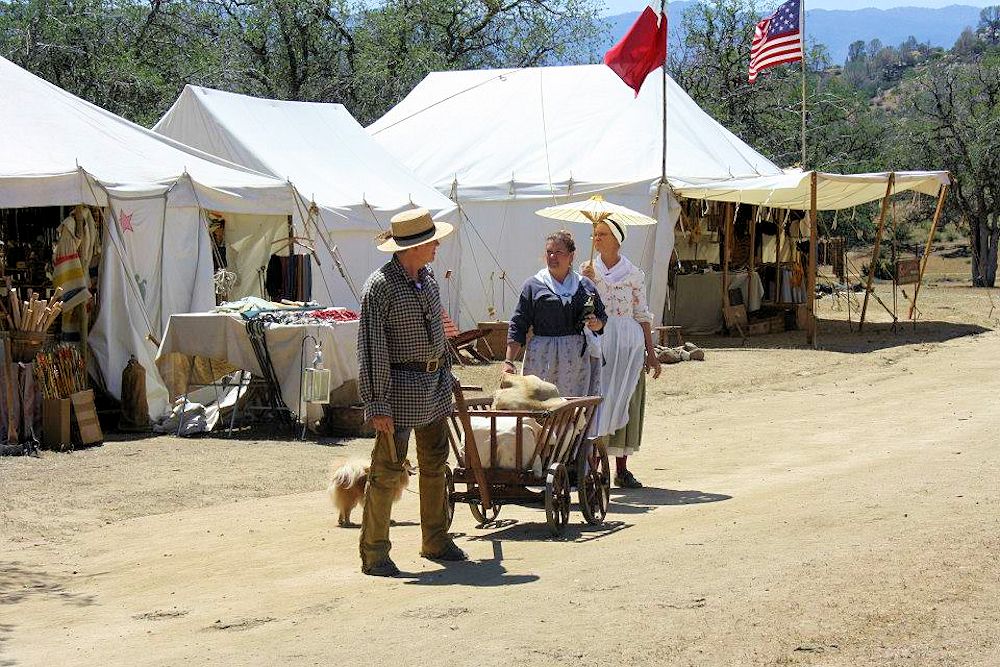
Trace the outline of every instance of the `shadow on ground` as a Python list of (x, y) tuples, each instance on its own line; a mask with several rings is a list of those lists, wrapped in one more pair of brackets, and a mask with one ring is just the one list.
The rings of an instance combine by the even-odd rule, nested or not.
[[(979, 325), (939, 321), (918, 321), (915, 326), (910, 322), (899, 322), (894, 332), (891, 323), (866, 323), (862, 332), (858, 331), (856, 322), (851, 325), (845, 321), (819, 319), (818, 348), (825, 351), (850, 354), (861, 354), (910, 345), (938, 343), (988, 332), (993, 330)], [(738, 337), (688, 335), (690, 339), (703, 349), (740, 348), (747, 350), (768, 349), (805, 349), (809, 347), (804, 331), (791, 331), (783, 333), (753, 336), (743, 341)]]
[(72, 606), (85, 607), (95, 603), (93, 596), (70, 592), (66, 587), (70, 577), (52, 574), (32, 568), (18, 561), (0, 561), (0, 605), (13, 605), (19, 603), (32, 596), (44, 596), (54, 598)]
[(443, 564), (442, 568), (435, 571), (403, 572), (399, 575), (409, 585), (426, 585), (431, 586), (454, 585), (476, 587), (490, 587), (528, 584), (539, 580), (538, 574), (510, 574), (504, 565), (503, 546), (499, 539), (493, 542), (493, 558), (477, 561), (468, 561)]
[(677, 506), (719, 502), (731, 499), (730, 495), (711, 493), (695, 490), (680, 490), (662, 489), (648, 486), (640, 489), (621, 490), (613, 489), (608, 511), (609, 515), (614, 514), (637, 514), (650, 512), (661, 506)]

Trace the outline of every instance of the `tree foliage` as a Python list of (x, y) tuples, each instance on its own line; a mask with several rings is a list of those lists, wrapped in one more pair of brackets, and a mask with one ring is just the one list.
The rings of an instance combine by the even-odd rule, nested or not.
[(591, 59), (604, 35), (596, 22), (599, 7), (594, 0), (388, 0), (376, 4), (360, 0), (43, 0), (13, 0), (0, 4), (0, 54), (73, 93), (129, 118), (147, 124), (158, 118), (187, 83), (283, 99), (344, 103), (362, 124), (374, 120), (402, 98), (428, 71), (448, 69), (530, 66)]

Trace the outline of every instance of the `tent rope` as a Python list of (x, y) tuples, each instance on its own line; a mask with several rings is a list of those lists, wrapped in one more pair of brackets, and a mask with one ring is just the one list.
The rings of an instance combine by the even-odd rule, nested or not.
[[(315, 249), (315, 242), (309, 231), (309, 223), (312, 222), (316, 228), (317, 234), (329, 250), (329, 245), (322, 236), (319, 226), (313, 218), (313, 210), (318, 214), (318, 209), (313, 201), (307, 213), (302, 210), (302, 200), (294, 186), (289, 181), (288, 185), (292, 190), (296, 207), (303, 222), (303, 231), (312, 247), (305, 246), (311, 250), (312, 256), (316, 261), (320, 276), (328, 296), (333, 300), (332, 290), (331, 290), (321, 263)], [(289, 247), (289, 254), (293, 255), (293, 249)]]
[(463, 90), (457, 92), (449, 96), (436, 101), (428, 106), (418, 110), (411, 114), (385, 127), (370, 133), (372, 137), (385, 130), (391, 129), (397, 125), (413, 118), (443, 103), (497, 80), (503, 80), (505, 76), (511, 75), (521, 71), (526, 68), (517, 68), (510, 71), (505, 71), (497, 75)]
[(369, 212), (374, 221), (376, 225), (381, 231), (385, 231), (386, 228), (381, 222), (378, 218), (372, 206), (368, 203), (366, 198), (363, 195), (363, 204)]

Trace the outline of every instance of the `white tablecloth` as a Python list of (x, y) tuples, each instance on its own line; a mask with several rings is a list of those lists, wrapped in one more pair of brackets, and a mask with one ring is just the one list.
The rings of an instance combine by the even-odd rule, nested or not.
[[(171, 316), (157, 355), (157, 365), (170, 390), (172, 399), (186, 391), (188, 383), (217, 379), (234, 369), (243, 369), (260, 377), (261, 370), (245, 328), (246, 322), (241, 316), (222, 313), (192, 313)], [(300, 355), (302, 341), (306, 335), (313, 335), (322, 345), (324, 367), (331, 370), (331, 388), (336, 389), (358, 378), (357, 345), (358, 322), (332, 322), (321, 325), (266, 324), (265, 338), (284, 401), (295, 413), (299, 413)], [(311, 339), (306, 345), (305, 363), (307, 368), (314, 357)], [(192, 363), (195, 357), (223, 363)]]

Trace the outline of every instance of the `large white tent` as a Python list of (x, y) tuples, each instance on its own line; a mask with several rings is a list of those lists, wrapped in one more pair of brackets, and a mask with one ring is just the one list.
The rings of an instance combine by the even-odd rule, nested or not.
[(87, 204), (106, 208), (108, 221), (100, 270), (100, 311), (88, 341), (111, 393), (119, 398), (121, 372), (132, 353), (146, 369), (150, 415), (159, 416), (168, 406), (168, 395), (154, 364), (156, 344), (171, 314), (206, 309), (214, 305), (211, 246), (201, 212), (206, 209), (230, 212), (252, 220), (258, 216), (288, 216), (297, 208), (295, 191), (288, 184), (179, 144), (82, 100), (0, 58), (0, 121), (6, 142), (0, 154), (0, 208)]
[[(388, 225), (392, 214), (415, 205), (428, 208), (437, 219), (453, 219), (454, 203), (419, 179), (371, 138), (341, 104), (269, 100), (188, 85), (153, 130), (211, 154), (292, 182), (302, 195), (317, 205), (323, 230), (339, 251), (338, 257), (358, 289), (371, 271), (385, 261), (385, 254), (376, 250), (373, 238)], [(329, 302), (341, 305), (357, 305), (351, 286), (335, 271), (334, 263), (321, 239), (316, 239), (325, 281), (314, 280), (315, 298), (325, 299), (319, 287), (329, 287)], [(439, 253), (438, 265), (450, 270), (459, 268), (458, 243), (446, 242)], [(245, 257), (242, 263), (236, 258), (237, 274), (252, 274), (259, 257)], [(243, 295), (254, 293), (251, 281), (244, 281)], [(280, 224), (273, 239), (280, 239), (284, 228)]]
[[(658, 319), (663, 313), (667, 291), (667, 268), (674, 241), (674, 226), (679, 210), (670, 189), (657, 187), (662, 175), (663, 89), (661, 72), (650, 74), (637, 97), (606, 65), (577, 66), (431, 73), (399, 104), (367, 129), (371, 135), (423, 179), (454, 198), (468, 219), (460, 236), (462, 245), (461, 299), (465, 321), (508, 317), (521, 282), (541, 266), (542, 239), (558, 227), (534, 214), (536, 209), (600, 193), (609, 200), (649, 214), (660, 221), (655, 227), (633, 228), (623, 251), (645, 270), (650, 284), (650, 303)], [(783, 171), (712, 119), (672, 80), (667, 81), (668, 118), (666, 171), (669, 183), (681, 178), (698, 182), (781, 175)], [(571, 227), (586, 248), (589, 229)]]

